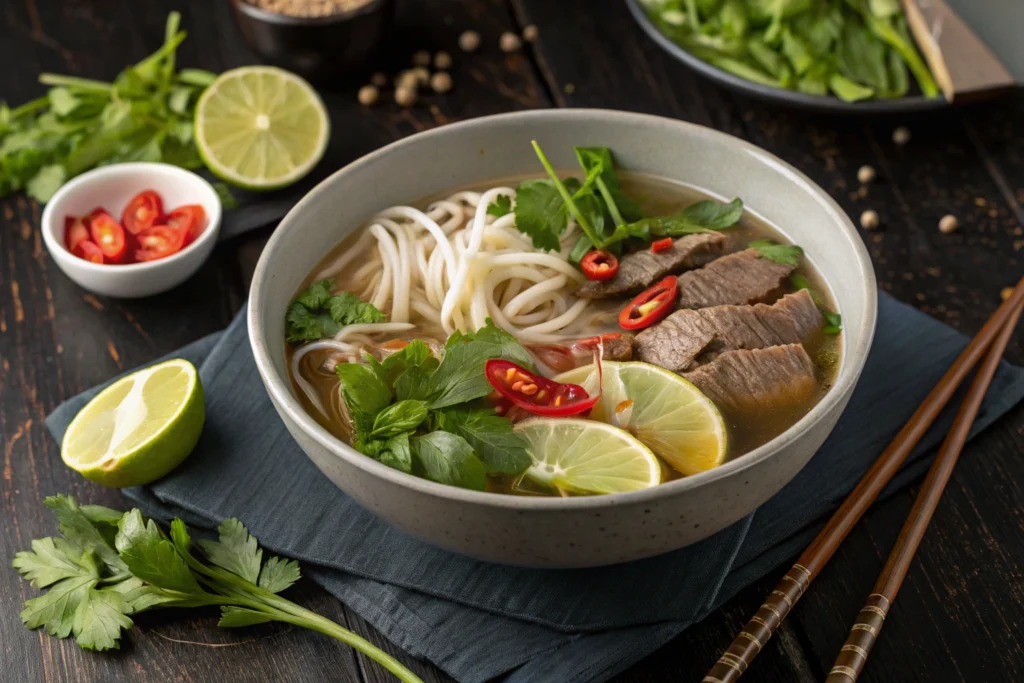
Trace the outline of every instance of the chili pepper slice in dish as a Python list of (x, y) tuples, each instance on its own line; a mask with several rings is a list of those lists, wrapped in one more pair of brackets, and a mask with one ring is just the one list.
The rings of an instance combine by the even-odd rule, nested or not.
[(155, 190), (146, 190), (133, 197), (122, 213), (121, 222), (124, 228), (131, 234), (135, 235), (147, 229), (160, 222), (163, 215), (162, 197)]
[(671, 249), (673, 245), (673, 239), (669, 237), (654, 241), (651, 245), (651, 249), (652, 253), (657, 253)]
[(102, 252), (106, 262), (116, 263), (121, 261), (127, 252), (127, 242), (124, 229), (109, 213), (102, 209), (96, 209), (83, 220), (89, 230), (92, 242), (96, 244)]
[(205, 211), (201, 205), (184, 205), (176, 208), (168, 214), (166, 224), (170, 227), (181, 232), (183, 236), (182, 247), (190, 244), (204, 229), (206, 220)]
[(618, 270), (619, 266), (618, 259), (612, 254), (603, 250), (591, 250), (585, 255), (581, 261), (581, 269), (587, 279), (594, 281), (605, 281), (614, 277)]
[(103, 264), (105, 261), (103, 253), (99, 246), (90, 240), (86, 239), (79, 242), (72, 252), (75, 256), (94, 263)]
[(65, 244), (68, 250), (74, 253), (77, 247), (82, 241), (90, 239), (89, 230), (84, 221), (81, 217), (71, 216), (65, 217)]
[(485, 375), (488, 381), (500, 395), (516, 406), (534, 415), (557, 417), (576, 415), (585, 412), (594, 406), (600, 398), (600, 393), (591, 397), (583, 387), (573, 384), (562, 384), (535, 374), (512, 362), (500, 359), (488, 360), (485, 366)]
[(634, 298), (619, 314), (619, 324), (623, 329), (630, 330), (644, 329), (663, 319), (672, 311), (678, 294), (678, 282), (676, 276), (668, 276), (663, 279)]
[(179, 251), (184, 243), (185, 233), (167, 225), (156, 225), (139, 233), (136, 237), (139, 247), (134, 253), (135, 261), (151, 261), (167, 257)]

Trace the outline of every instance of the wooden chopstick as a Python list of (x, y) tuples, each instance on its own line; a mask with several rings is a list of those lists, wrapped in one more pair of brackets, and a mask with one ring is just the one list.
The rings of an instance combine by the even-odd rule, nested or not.
[(990, 346), (1013, 312), (1024, 304), (1024, 277), (961, 353), (904, 426), (867, 472), (808, 548), (802, 554), (705, 677), (702, 683), (732, 683), (740, 677), (785, 618), (813, 580), (828, 562), (842, 541), (896, 473), (971, 370)]
[(825, 683), (851, 683), (856, 680), (863, 668), (888, 612), (902, 583), (947, 484), (1009, 341), (1022, 313), (1019, 305), (1011, 314), (983, 361), (957, 414), (953, 425), (930, 468), (913, 506), (873, 590), (861, 611), (827, 678)]

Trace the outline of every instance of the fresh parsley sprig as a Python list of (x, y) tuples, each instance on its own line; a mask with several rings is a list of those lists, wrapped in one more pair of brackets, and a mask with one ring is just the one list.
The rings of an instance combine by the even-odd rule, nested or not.
[(364, 302), (348, 291), (332, 296), (333, 280), (325, 279), (314, 283), (295, 298), (289, 306), (286, 313), (286, 340), (292, 344), (315, 340), (336, 334), (345, 326), (358, 323), (374, 323), (386, 321), (386, 315), (370, 303)]
[(404, 682), (423, 682), (393, 657), (347, 629), (278, 595), (300, 579), (298, 562), (274, 556), (265, 560), (256, 540), (238, 519), (226, 519), (219, 527), (217, 540), (199, 540), (197, 549), (181, 519), (172, 520), (169, 534), (137, 509), (123, 513), (100, 506), (78, 506), (73, 497), (60, 495), (46, 498), (44, 502), (57, 519), (61, 536), (33, 540), (31, 550), (17, 553), (12, 565), (37, 588), (49, 588), (43, 595), (27, 600), (20, 617), (29, 629), (44, 628), (50, 634), (62, 638), (73, 636), (82, 649), (103, 651), (119, 647), (122, 632), (133, 627), (133, 615), (158, 607), (221, 607), (219, 626), (231, 628), (276, 621), (314, 630), (341, 641), (371, 657)]

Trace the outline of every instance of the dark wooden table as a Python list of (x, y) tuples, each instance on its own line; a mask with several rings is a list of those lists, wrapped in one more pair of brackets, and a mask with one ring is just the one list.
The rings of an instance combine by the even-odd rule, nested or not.
[[(367, 110), (356, 104), (355, 91), (369, 73), (324, 93), (333, 117), (333, 140), (320, 172), (336, 168), (391, 140), (450, 121), (509, 110), (551, 106), (604, 107), (655, 113), (711, 126), (752, 141), (798, 166), (834, 196), (854, 218), (869, 207), (880, 214), (881, 228), (865, 235), (882, 288), (970, 335), (998, 303), (1001, 289), (1021, 277), (1024, 232), (1024, 96), (923, 118), (875, 120), (825, 118), (775, 108), (727, 93), (676, 64), (640, 33), (620, 1), (550, 0), (400, 0), (398, 35), (377, 67), (397, 70), (415, 49), (447, 49), (455, 55), (455, 90), (405, 111), (390, 103)], [(223, 243), (195, 278), (170, 293), (140, 301), (107, 300), (82, 291), (59, 272), (40, 243), (38, 204), (18, 196), (0, 200), (0, 429), (2, 452), (0, 565), (54, 527), (40, 500), (46, 495), (67, 491), (83, 501), (124, 506), (119, 494), (84, 481), (63, 466), (42, 422), (58, 403), (84, 389), (225, 326), (245, 301), (247, 282), (270, 227)], [(1024, 486), (1024, 408), (1018, 407), (967, 448), (862, 679), (867, 682), (1024, 680)], [(20, 625), (20, 604), (35, 591), (10, 568), (0, 569), (0, 679), (7, 681), (384, 681), (384, 670), (336, 642), (299, 630), (272, 628), (227, 632), (216, 628), (214, 616), (175, 612), (141, 615), (120, 652), (96, 655)], [(179, 63), (218, 71), (255, 61), (234, 30), (227, 3), (221, 0), (5, 0), (0, 11), (0, 98), (16, 104), (42, 94), (35, 77), (43, 70), (106, 79), (159, 45), (167, 11), (180, 8), (189, 37), (179, 51)], [(814, 682), (824, 678), (897, 533), (915, 492), (911, 489), (874, 508), (857, 528), (744, 680)], [(622, 681), (698, 681), (780, 576), (772, 575), (748, 589), (719, 611), (616, 679)], [(345, 606), (306, 581), (296, 600), (382, 644), (431, 682), (450, 678), (394, 649)], [(537, 23), (541, 39), (512, 55), (497, 51), (499, 34)], [(472, 57), (458, 52), (455, 38), (466, 28), (481, 32), (484, 48)], [(857, 186), (856, 171), (863, 163), (876, 167), (879, 179), (865, 188)], [(893, 145), (890, 134), (897, 125), (909, 126), (913, 138), (904, 148)], [(959, 232), (940, 234), (937, 221), (948, 212), (960, 218)], [(1018, 334), (1008, 355), (1024, 363), (1024, 340)]]

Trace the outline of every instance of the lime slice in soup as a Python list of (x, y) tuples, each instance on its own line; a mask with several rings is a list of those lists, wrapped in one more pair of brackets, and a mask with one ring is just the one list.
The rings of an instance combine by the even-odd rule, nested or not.
[[(727, 433), (724, 421), (716, 406), (691, 383), (678, 375), (651, 364), (639, 362), (603, 362), (603, 391), (601, 399), (593, 408), (589, 418), (626, 429), (681, 474), (691, 475), (716, 467), (723, 462), (727, 448)], [(582, 385), (591, 394), (597, 390), (597, 372), (592, 364), (560, 374), (555, 381)]]
[(590, 420), (563, 418), (534, 418), (518, 423), (514, 429), (528, 440), (528, 451), (534, 461), (525, 474), (533, 480), (545, 486), (582, 494), (601, 494), (634, 491), (659, 484), (662, 476), (661, 466), (654, 454), (643, 444), (627, 432), (610, 425)]
[(323, 156), (329, 137), (329, 119), (322, 100), (308, 83), (294, 74), (275, 67), (252, 66), (233, 69), (222, 74), (204, 91), (197, 104), (195, 115), (195, 140), (202, 159), (212, 172), (229, 183), (251, 190), (270, 190), (290, 185), (306, 175)]
[(195, 367), (185, 359), (174, 359), (133, 373), (117, 381), (93, 398), (74, 418), (65, 433), (60, 452), (66, 465), (90, 480), (111, 487), (135, 486), (149, 483), (165, 475), (182, 462), (195, 447), (204, 423), (205, 414), (203, 390)]

